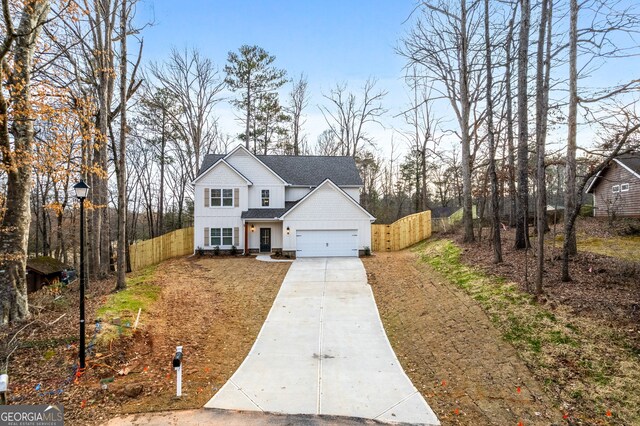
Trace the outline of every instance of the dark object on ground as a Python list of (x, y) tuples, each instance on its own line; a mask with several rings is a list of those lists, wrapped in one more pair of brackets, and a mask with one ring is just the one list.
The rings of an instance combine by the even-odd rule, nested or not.
[(38, 257), (27, 259), (27, 288), (29, 293), (39, 290), (46, 285), (52, 284), (62, 279), (62, 272), (69, 269), (69, 267), (56, 259), (48, 256), (42, 256)]

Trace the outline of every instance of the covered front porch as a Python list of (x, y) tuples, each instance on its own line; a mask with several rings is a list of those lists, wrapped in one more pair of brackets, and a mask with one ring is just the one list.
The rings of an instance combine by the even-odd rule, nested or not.
[(283, 242), (283, 226), (282, 221), (262, 219), (244, 219), (245, 240), (249, 243), (245, 245), (245, 254), (254, 253), (277, 253), (282, 252)]

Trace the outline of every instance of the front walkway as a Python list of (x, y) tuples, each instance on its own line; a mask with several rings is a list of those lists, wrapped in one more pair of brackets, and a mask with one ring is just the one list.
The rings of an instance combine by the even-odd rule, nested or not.
[(403, 371), (389, 343), (380, 320), (371, 289), (367, 282), (365, 270), (360, 260), (355, 258), (297, 259), (288, 271), (274, 304), (251, 351), (240, 367), (223, 387), (204, 407), (211, 408), (297, 414), (315, 414), (359, 417), (391, 422), (439, 424), (436, 416)]

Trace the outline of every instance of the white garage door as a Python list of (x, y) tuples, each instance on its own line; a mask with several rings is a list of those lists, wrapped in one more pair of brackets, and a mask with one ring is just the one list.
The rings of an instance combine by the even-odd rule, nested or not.
[(298, 230), (296, 233), (296, 257), (348, 257), (358, 256), (358, 234), (357, 230)]

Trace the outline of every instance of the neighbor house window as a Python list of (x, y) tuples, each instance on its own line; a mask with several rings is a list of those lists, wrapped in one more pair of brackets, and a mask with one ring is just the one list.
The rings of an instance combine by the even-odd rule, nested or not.
[(624, 183), (626, 184), (621, 184), (620, 189), (621, 192), (628, 192), (629, 190), (629, 183)]
[(210, 233), (211, 231), (211, 246), (229, 246), (233, 245), (233, 228), (211, 228)]
[(612, 190), (613, 193), (617, 193), (620, 192), (620, 185), (613, 185)]
[(262, 204), (260, 204), (264, 207), (268, 207), (270, 202), (270, 198), (269, 197), (270, 191), (268, 190), (262, 190), (261, 193)]
[(210, 205), (213, 207), (218, 207), (222, 206), (227, 207), (233, 207), (233, 189), (211, 189), (211, 201)]

